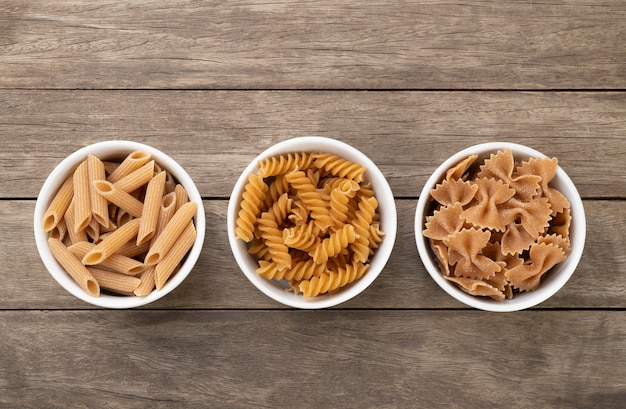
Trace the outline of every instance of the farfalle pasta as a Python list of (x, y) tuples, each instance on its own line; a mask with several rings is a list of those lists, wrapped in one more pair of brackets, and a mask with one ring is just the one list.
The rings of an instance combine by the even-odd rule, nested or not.
[(479, 164), (477, 155), (468, 156), (448, 170), (444, 179), (430, 191), (432, 202), (430, 214), (426, 218), (422, 234), (430, 240), (430, 247), (438, 262), (445, 279), (456, 284), (460, 289), (472, 295), (489, 297), (500, 301), (514, 297), (516, 293), (535, 290), (541, 285), (541, 279), (555, 265), (564, 261), (570, 251), (569, 227), (571, 222), (570, 205), (565, 196), (550, 184), (556, 173), (558, 163), (556, 158), (532, 158), (519, 162), (515, 160), (509, 148), (493, 154)]
[(248, 243), (248, 252), (257, 258), (259, 264), (256, 273), (268, 279), (283, 280), (296, 294), (300, 293), (306, 298), (334, 292), (362, 277), (368, 270), (370, 259), (383, 239), (384, 233), (380, 228), (378, 204), (371, 186), (365, 179), (365, 167), (331, 154), (297, 152), (267, 158), (259, 162), (259, 171), (249, 176), (236, 221), (236, 237)]

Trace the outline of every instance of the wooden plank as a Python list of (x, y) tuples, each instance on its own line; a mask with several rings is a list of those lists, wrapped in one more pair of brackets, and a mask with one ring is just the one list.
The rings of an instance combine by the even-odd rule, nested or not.
[(87, 144), (110, 139), (127, 139), (147, 143), (169, 154), (186, 168), (205, 197), (228, 198), (240, 173), (254, 157), (273, 144), (294, 136), (317, 135), (333, 137), (351, 144), (369, 156), (384, 173), (397, 197), (416, 197), (433, 170), (450, 155), (472, 144), (500, 140), (525, 144), (557, 158), (585, 198), (626, 197), (626, 173), (623, 159), (626, 154), (626, 94), (622, 92), (607, 93), (481, 92), (372, 92), (140, 91), (4, 91), (0, 95), (0, 158), (3, 175), (0, 181), (0, 198), (36, 197), (48, 173), (67, 155)]
[[(549, 300), (539, 305), (540, 308), (626, 308), (626, 285), (623, 278), (626, 273), (626, 255), (622, 250), (626, 228), (626, 208), (623, 201), (606, 201), (588, 200), (584, 203), (587, 214), (587, 244), (579, 267), (564, 288)], [(195, 268), (185, 282), (173, 292), (145, 308), (189, 309), (240, 308), (285, 308), (258, 291), (245, 277), (236, 264), (229, 247), (226, 230), (226, 218), (227, 200), (205, 200), (207, 227), (204, 249)], [(0, 243), (0, 259), (4, 261), (0, 266), (0, 274), (8, 291), (0, 291), (0, 309), (88, 309), (92, 306), (74, 298), (59, 286), (45, 270), (37, 253), (31, 231), (34, 201), (0, 201)], [(398, 234), (392, 256), (380, 276), (364, 293), (343, 304), (338, 308), (465, 308), (462, 304), (453, 299), (437, 286), (426, 272), (417, 253), (413, 228), (415, 200), (399, 199), (397, 203), (398, 213)]]
[(149, 1), (128, 3), (116, 0), (98, 2), (58, 0), (49, 2), (28, 2), (9, 0), (0, 5), (0, 88), (102, 88), (331, 89), (626, 89), (626, 50), (623, 46), (626, 29), (626, 4), (619, 0), (564, 0), (532, 3), (515, 1), (486, 0), (474, 2), (420, 1), (368, 2), (365, 8), (361, 2), (339, 2), (327, 0), (312, 2), (189, 1), (179, 0), (165, 3)]
[(0, 324), (3, 334), (0, 344), (0, 404), (5, 407), (35, 408), (46, 407), (113, 407), (136, 408), (150, 407), (309, 408), (387, 408), (440, 407), (456, 408), (500, 406), (502, 402), (517, 408), (556, 407), (586, 407), (621, 408), (626, 398), (626, 318), (622, 312), (525, 312), (513, 314), (495, 314), (467, 311), (319, 311), (315, 312), (221, 311), (149, 311), (17, 312), (1, 311)]

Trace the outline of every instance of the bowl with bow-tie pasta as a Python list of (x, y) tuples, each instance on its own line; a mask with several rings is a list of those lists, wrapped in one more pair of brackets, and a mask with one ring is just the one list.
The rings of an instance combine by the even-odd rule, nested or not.
[(583, 252), (586, 230), (585, 214), (581, 198), (574, 184), (555, 157), (550, 157), (530, 147), (508, 142), (490, 142), (469, 147), (451, 156), (436, 169), (424, 186), (417, 203), (415, 218), (415, 237), (420, 258), (431, 277), (445, 292), (466, 305), (487, 311), (506, 312), (526, 309), (542, 303), (559, 291), (567, 282), (575, 270)]
[(383, 269), (391, 253), (395, 240), (397, 225), (394, 197), (385, 177), (372, 160), (351, 145), (333, 138), (306, 136), (285, 140), (268, 148), (251, 161), (237, 181), (233, 189), (228, 208), (228, 233), (231, 249), (238, 265), (249, 281), (264, 294), (278, 302), (295, 308), (314, 309), (331, 307), (349, 300), (363, 292), (378, 276)]

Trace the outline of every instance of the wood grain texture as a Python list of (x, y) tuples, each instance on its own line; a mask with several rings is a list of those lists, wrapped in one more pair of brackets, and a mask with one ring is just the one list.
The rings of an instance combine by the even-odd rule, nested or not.
[[(579, 266), (564, 288), (537, 308), (626, 308), (626, 255), (622, 250), (626, 228), (626, 208), (621, 201), (588, 200), (584, 202), (588, 221), (587, 244)], [(227, 200), (205, 200), (207, 229), (204, 248), (194, 270), (181, 286), (165, 297), (144, 308), (151, 309), (206, 309), (227, 308), (232, 309), (285, 308), (260, 292), (247, 280), (234, 261), (228, 242), (226, 230), (226, 218)], [(5, 260), (0, 266), (0, 275), (4, 280), (4, 291), (0, 292), (0, 309), (87, 309), (95, 307), (74, 298), (56, 283), (44, 268), (36, 250), (31, 227), (34, 203), (30, 201), (0, 201), (0, 244), (0, 259)], [(398, 213), (398, 234), (392, 256), (377, 280), (362, 294), (338, 307), (341, 308), (370, 309), (383, 308), (466, 308), (462, 304), (453, 299), (437, 286), (424, 269), (416, 250), (413, 226), (416, 201), (399, 199), (397, 203)]]
[(220, 1), (142, 1), (129, 3), (120, 1), (73, 1), (27, 2), (12, 0), (0, 4), (0, 88), (119, 88), (271, 89), (626, 89), (626, 3), (619, 0), (563, 0), (547, 2), (529, 2), (490, 0), (461, 3), (442, 1), (399, 1), (337, 2), (328, 0), (312, 2)]
[(36, 197), (48, 173), (69, 154), (88, 144), (109, 139), (128, 139), (152, 145), (173, 157), (189, 172), (204, 197), (228, 198), (239, 175), (258, 154), (279, 141), (296, 136), (317, 135), (333, 137), (349, 143), (369, 156), (383, 172), (397, 197), (417, 197), (430, 174), (450, 155), (473, 144), (500, 140), (525, 144), (556, 158), (585, 198), (626, 198), (626, 176), (623, 159), (626, 155), (626, 93), (526, 92), (452, 92), (206, 91), (8, 91), (0, 93), (0, 165), (4, 176), (0, 180), (0, 198)]
[[(16, 312), (0, 311), (0, 352), (0, 406), (27, 408), (86, 407), (135, 408), (153, 407), (306, 408), (335, 407), (349, 408), (480, 407), (501, 407), (502, 403), (518, 408), (555, 407), (567, 408), (582, 407), (622, 408), (625, 399), (626, 359), (626, 318), (622, 312), (528, 312), (495, 315), (476, 311), (294, 311), (200, 311), (192, 312), (150, 311)], [(522, 334), (511, 348), (512, 334), (518, 334)]]

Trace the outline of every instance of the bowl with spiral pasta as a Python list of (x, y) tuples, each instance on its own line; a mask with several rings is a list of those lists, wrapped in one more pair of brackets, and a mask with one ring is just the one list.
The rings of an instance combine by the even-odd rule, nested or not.
[(311, 309), (328, 308), (349, 300), (361, 293), (376, 279), (385, 266), (394, 245), (397, 227), (396, 209), (393, 194), (383, 174), (371, 159), (352, 146), (338, 140), (326, 137), (306, 136), (282, 141), (262, 152), (244, 170), (234, 186), (229, 203), (227, 220), (229, 242), (237, 264), (249, 281), (260, 291), (277, 302), (294, 308)]

